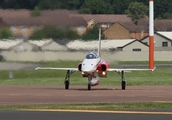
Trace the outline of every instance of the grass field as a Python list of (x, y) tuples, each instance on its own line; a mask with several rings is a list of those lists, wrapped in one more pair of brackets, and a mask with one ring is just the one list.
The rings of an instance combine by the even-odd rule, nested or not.
[[(64, 80), (66, 73), (66, 71), (46, 70), (36, 70), (38, 71), (32, 70), (20, 70), (16, 71), (13, 71), (14, 76), (13, 80), (8, 78), (9, 71), (0, 71), (0, 85), (64, 85)], [(172, 68), (170, 67), (159, 67), (161, 68), (157, 68), (155, 72), (147, 71), (138, 71), (126, 72), (125, 76), (126, 76), (127, 85), (129, 86), (140, 85), (172, 85)], [(117, 73), (113, 72), (109, 72), (107, 78), (100, 78), (100, 85), (117, 85), (117, 86), (121, 84), (121, 76)], [(58, 61), (56, 62), (42, 62), (43, 66), (54, 67), (75, 67), (78, 65), (79, 61)], [(83, 78), (80, 72), (76, 72), (71, 75), (71, 80), (70, 84), (73, 85), (86, 85), (87, 83), (87, 78)], [(143, 64), (147, 65), (147, 62), (142, 61), (144, 62), (116, 62), (112, 63), (112, 67), (119, 66), (127, 64), (134, 65)], [(171, 64), (172, 62), (157, 62), (154, 64)]]
[(164, 103), (150, 102), (148, 103), (100, 103), (82, 104), (56, 104), (38, 105), (20, 105), (4, 106), (0, 106), (0, 110), (13, 110), (30, 109), (44, 109), (42, 110), (49, 109), (59, 109), (63, 110), (67, 109), (74, 110), (172, 110), (172, 103)]

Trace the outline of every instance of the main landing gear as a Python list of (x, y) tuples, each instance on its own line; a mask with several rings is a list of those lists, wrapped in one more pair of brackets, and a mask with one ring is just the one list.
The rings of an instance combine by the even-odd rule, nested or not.
[(126, 87), (125, 74), (125, 72), (123, 71), (121, 71), (121, 80), (122, 78), (121, 85), (123, 91), (124, 89), (125, 91)]
[(69, 89), (70, 81), (70, 75), (74, 72), (76, 71), (67, 70), (67, 71), (64, 83), (65, 85), (65, 89)]
[[(70, 81), (70, 76), (74, 71), (67, 70), (67, 71), (64, 83), (65, 83), (65, 89), (69, 89)], [(125, 73), (124, 71), (121, 71), (121, 80), (122, 78), (121, 84), (122, 90), (125, 90), (126, 88)], [(88, 76), (88, 90), (91, 90), (91, 84), (92, 76), (90, 73)]]
[(65, 83), (65, 89), (69, 89), (70, 79), (70, 73), (71, 75), (70, 70), (67, 70), (67, 71), (64, 83)]

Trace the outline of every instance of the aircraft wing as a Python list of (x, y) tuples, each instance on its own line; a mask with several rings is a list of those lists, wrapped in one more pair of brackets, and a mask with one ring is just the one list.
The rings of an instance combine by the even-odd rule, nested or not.
[(78, 68), (60, 68), (46, 67), (38, 67), (34, 69), (37, 70), (67, 70), (74, 71), (78, 71)]
[(153, 71), (157, 68), (155, 67), (152, 69), (138, 69), (132, 68), (126, 69), (128, 68), (124, 69), (126, 68), (122, 69), (121, 67), (121, 69), (115, 68), (110, 68), (106, 71), (113, 72), (113, 71), (116, 72), (121, 72), (122, 71), (126, 72), (129, 71), (127, 72), (132, 71), (149, 71), (147, 70)]

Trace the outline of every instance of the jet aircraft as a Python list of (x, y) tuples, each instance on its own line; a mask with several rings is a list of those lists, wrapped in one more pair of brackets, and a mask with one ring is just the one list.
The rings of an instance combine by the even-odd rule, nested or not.
[(105, 60), (100, 57), (101, 39), (101, 29), (99, 29), (99, 39), (98, 52), (92, 51), (86, 54), (85, 58), (84, 59), (81, 63), (78, 64), (78, 67), (74, 68), (62, 68), (44, 67), (38, 67), (34, 69), (37, 70), (41, 69), (48, 70), (65, 70), (67, 71), (64, 83), (65, 83), (65, 89), (69, 89), (70, 81), (70, 77), (72, 73), (77, 72), (81, 72), (83, 77), (87, 77), (88, 79), (88, 90), (91, 90), (91, 87), (99, 84), (99, 79), (96, 75), (96, 74), (100, 77), (107, 77), (108, 72), (116, 72), (120, 74), (121, 76), (121, 84), (122, 90), (125, 90), (126, 88), (125, 72), (130, 71), (141, 71), (148, 70), (153, 71), (156, 69), (137, 69), (133, 68), (129, 69), (113, 68), (110, 68), (110, 66), (109, 62)]

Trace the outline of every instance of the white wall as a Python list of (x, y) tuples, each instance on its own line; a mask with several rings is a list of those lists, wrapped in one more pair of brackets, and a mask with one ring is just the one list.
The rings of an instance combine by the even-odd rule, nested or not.
[[(16, 52), (18, 53), (11, 51), (12, 52), (5, 51), (1, 53), (5, 58), (8, 61), (46, 61), (63, 60), (83, 60), (87, 52), (47, 52)], [(149, 57), (149, 53), (147, 51), (137, 52), (126, 52), (121, 51), (112, 53), (108, 52), (102, 52), (101, 55), (102, 58), (111, 62), (114, 61), (148, 61)], [(155, 61), (172, 61), (172, 52), (170, 51), (155, 51)]]
[(135, 49), (141, 49), (141, 51), (146, 51), (144, 52), (149, 51), (149, 47), (145, 45), (138, 41), (136, 41), (124, 47), (122, 51), (128, 52), (132, 52), (134, 48)]

